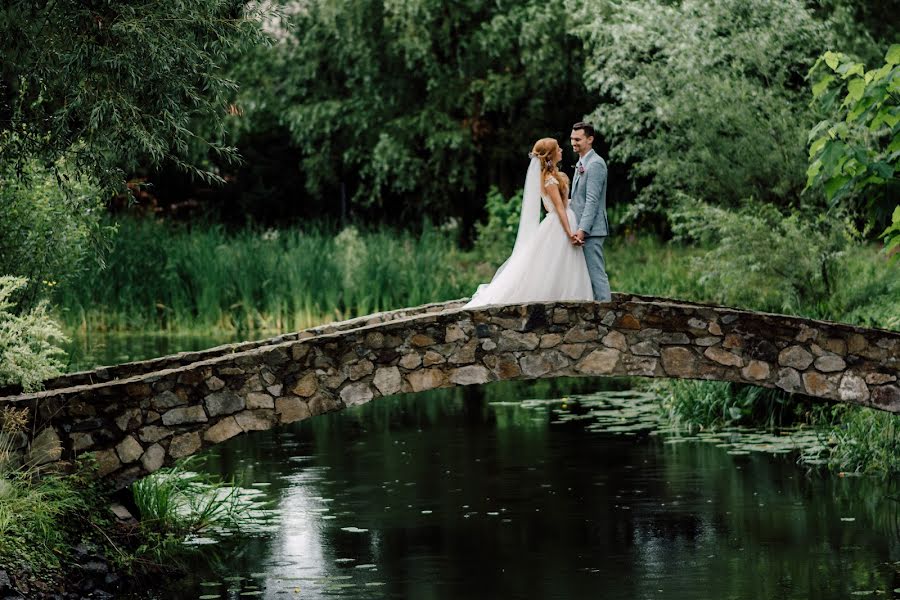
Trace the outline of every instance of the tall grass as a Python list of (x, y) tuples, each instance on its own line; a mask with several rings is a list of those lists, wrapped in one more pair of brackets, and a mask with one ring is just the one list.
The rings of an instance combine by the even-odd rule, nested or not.
[(712, 297), (691, 272), (692, 261), (703, 254), (702, 248), (664, 242), (653, 236), (636, 236), (626, 232), (626, 236), (611, 236), (604, 245), (604, 250), (610, 282), (613, 291), (618, 291), (695, 301), (708, 301)]
[(693, 431), (704, 429), (714, 429), (740, 422), (749, 423), (770, 428), (791, 423), (804, 413), (806, 405), (791, 398), (780, 390), (716, 381), (676, 380), (653, 382), (650, 386), (659, 393), (662, 399), (662, 408), (672, 423), (682, 429)]
[(203, 457), (194, 456), (187, 459), (171, 468), (158, 471), (136, 482), (132, 487), (133, 498), (140, 513), (141, 532), (145, 541), (136, 556), (136, 560), (148, 560), (162, 564), (169, 563), (190, 549), (182, 543), (189, 536), (223, 530), (233, 531), (255, 522), (259, 507), (251, 507), (249, 502), (243, 498), (238, 487), (220, 480), (210, 475), (193, 472), (191, 468), (204, 461)]
[(813, 316), (869, 327), (877, 327), (894, 330), (900, 330), (900, 263), (889, 264), (887, 257), (876, 246), (856, 245), (847, 249), (836, 266), (832, 293), (825, 303), (825, 309), (818, 315)]
[[(456, 244), (455, 233), (426, 226), (420, 234), (383, 229), (362, 232), (351, 227), (335, 235), (322, 228), (268, 230), (248, 228), (232, 233), (217, 225), (198, 225), (191, 228), (148, 220), (121, 221), (104, 269), (97, 265), (56, 289), (55, 305), (68, 329), (136, 331), (286, 331), (373, 312), (469, 296), (479, 283), (489, 280), (495, 268), (505, 259), (508, 251), (463, 253)], [(613, 290), (699, 301), (714, 301), (729, 297), (704, 278), (705, 247), (663, 242), (651, 236), (612, 236), (604, 247)], [(889, 328), (900, 328), (900, 279), (873, 247), (855, 245), (846, 249), (835, 262), (831, 294), (790, 308), (793, 314)], [(743, 294), (745, 308), (766, 309), (768, 305), (754, 305), (754, 294)]]
[(67, 327), (88, 330), (165, 330), (172, 331), (225, 330), (297, 330), (328, 320), (342, 319), (378, 311), (461, 297), (473, 290), (479, 277), (472, 268), (459, 268), (464, 263), (452, 237), (427, 226), (420, 235), (381, 229), (363, 234), (350, 227), (336, 236), (322, 229), (262, 231), (250, 228), (232, 234), (215, 225), (188, 228), (149, 221), (122, 221), (104, 269), (97, 266), (57, 291), (56, 304)]
[(27, 421), (25, 411), (4, 407), (0, 412), (0, 568), (14, 569), (26, 566), (39, 576), (59, 570), (77, 532), (104, 521), (96, 483), (83, 471), (67, 476), (49, 475), (39, 476), (33, 465), (22, 464), (14, 452)]
[[(217, 225), (180, 226), (147, 220), (128, 219), (121, 222), (104, 267), (92, 265), (80, 276), (60, 285), (53, 300), (68, 330), (99, 331), (287, 331), (374, 312), (470, 296), (479, 283), (488, 281), (510, 249), (491, 256), (459, 250), (454, 233), (426, 226), (420, 234), (381, 229), (363, 232), (351, 227), (335, 235), (321, 228), (268, 230), (246, 229), (231, 233)], [(697, 300), (704, 299), (703, 289), (689, 273), (690, 259), (700, 253), (697, 249), (660, 242), (654, 238), (612, 239), (607, 249), (612, 285), (617, 290)]]
[(829, 432), (827, 461), (835, 471), (873, 474), (885, 477), (895, 477), (900, 475), (900, 418), (895, 414), (849, 405), (834, 405), (828, 426)]

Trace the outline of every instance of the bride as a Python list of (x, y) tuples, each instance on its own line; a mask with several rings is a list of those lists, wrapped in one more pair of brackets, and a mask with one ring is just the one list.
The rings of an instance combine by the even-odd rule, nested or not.
[[(498, 269), (490, 283), (480, 285), (465, 309), (487, 305), (566, 300), (593, 300), (593, 293), (582, 247), (572, 243), (573, 229), (578, 223), (574, 213), (568, 206), (568, 177), (557, 169), (557, 165), (562, 159), (562, 150), (554, 138), (544, 138), (536, 141), (530, 154), (531, 160), (526, 176), (519, 227), (512, 254)], [(541, 202), (548, 215), (540, 221)]]

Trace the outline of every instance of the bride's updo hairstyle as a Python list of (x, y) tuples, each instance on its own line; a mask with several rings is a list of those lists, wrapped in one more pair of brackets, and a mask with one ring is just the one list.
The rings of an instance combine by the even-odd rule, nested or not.
[(556, 139), (552, 138), (541, 138), (535, 143), (529, 156), (539, 158), (541, 166), (541, 178), (542, 188), (547, 176), (551, 175), (560, 181), (560, 192), (563, 198), (567, 198), (568, 186), (568, 178), (565, 173), (559, 171), (554, 159), (555, 152), (559, 145)]

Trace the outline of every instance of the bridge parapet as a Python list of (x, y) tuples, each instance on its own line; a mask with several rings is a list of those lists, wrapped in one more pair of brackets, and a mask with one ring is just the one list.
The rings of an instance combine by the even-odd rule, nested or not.
[[(81, 372), (69, 373), (43, 382), (44, 390), (59, 389), (85, 385), (90, 385), (124, 379), (162, 370), (176, 368), (225, 355), (243, 352), (264, 346), (290, 341), (300, 340), (363, 326), (382, 323), (401, 318), (460, 307), (468, 300), (461, 299), (439, 303), (431, 303), (419, 306), (381, 312), (342, 321), (324, 324), (299, 331), (259, 340), (227, 344), (199, 351), (189, 351), (147, 360), (130, 362), (112, 366), (107, 366)], [(0, 387), (0, 397), (17, 395), (22, 393), (20, 386)]]
[(900, 333), (698, 304), (618, 296), (610, 303), (561, 303), (489, 307), (477, 310), (457, 309), (414, 315), (300, 340), (285, 341), (123, 380), (4, 399), (10, 404), (30, 408), (36, 434), (22, 445), (28, 459), (36, 463), (69, 460), (84, 452), (95, 452), (101, 473), (123, 486), (177, 459), (245, 432), (262, 430), (394, 394), (501, 380), (577, 376), (630, 376), (684, 378), (742, 382), (900, 413)]

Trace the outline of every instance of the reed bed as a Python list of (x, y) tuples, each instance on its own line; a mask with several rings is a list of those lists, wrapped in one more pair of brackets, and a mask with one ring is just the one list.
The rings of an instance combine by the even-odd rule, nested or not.
[(289, 229), (262, 231), (250, 228), (229, 234), (220, 226), (178, 227), (149, 221), (126, 221), (121, 223), (104, 267), (88, 264), (84, 273), (60, 285), (55, 299), (60, 318), (70, 330), (95, 331), (287, 331), (379, 311), (465, 296), (477, 283), (477, 270), (467, 267), (452, 237), (428, 226), (419, 234), (383, 230), (361, 233), (353, 227), (334, 235), (322, 229), (305, 230)]

